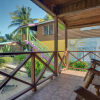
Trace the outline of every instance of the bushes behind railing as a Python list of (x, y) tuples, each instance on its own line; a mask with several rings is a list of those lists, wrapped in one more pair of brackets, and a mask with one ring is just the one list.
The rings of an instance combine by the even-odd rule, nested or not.
[[(69, 69), (71, 69), (71, 70), (77, 70), (77, 71), (86, 71), (86, 68), (89, 66), (88, 62), (78, 61), (77, 62), (76, 61), (69, 61)], [(76, 63), (75, 63), (76, 62)]]
[[(37, 59), (35, 59), (35, 75), (37, 76), (44, 67), (44, 65)], [(31, 77), (31, 58), (30, 61), (29, 59), (25, 65), (26, 70), (29, 77)], [(14, 62), (15, 62), (19, 63), (25, 59), (26, 55), (16, 55), (18, 56), (14, 56)], [(53, 69), (55, 68), (51, 65), (49, 66)], [(44, 61), (45, 61), (45, 60), (44, 59)]]

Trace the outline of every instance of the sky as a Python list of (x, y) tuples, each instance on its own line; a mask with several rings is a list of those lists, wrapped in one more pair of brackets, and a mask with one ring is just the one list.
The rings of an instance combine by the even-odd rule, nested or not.
[(24, 6), (29, 7), (32, 9), (31, 12), (31, 18), (43, 18), (45, 16), (46, 12), (44, 11), (36, 5), (30, 0), (0, 0), (0, 28), (1, 36), (5, 36), (3, 35), (8, 34), (12, 32), (16, 27), (14, 27), (8, 28), (8, 27), (11, 23), (11, 19), (9, 13), (15, 11), (16, 10), (16, 6), (20, 6), (21, 8), (24, 4)]

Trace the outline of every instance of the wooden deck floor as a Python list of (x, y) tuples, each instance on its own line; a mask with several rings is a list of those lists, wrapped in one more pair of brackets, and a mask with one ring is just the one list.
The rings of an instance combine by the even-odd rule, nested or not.
[[(16, 100), (74, 100), (76, 96), (76, 94), (72, 91), (74, 90), (76, 86), (81, 85), (83, 84), (83, 80), (86, 73), (84, 72), (74, 71), (66, 70), (68, 71), (63, 71), (62, 74), (50, 82), (41, 89), (40, 89), (35, 93), (34, 93), (30, 91), (21, 97)], [(93, 87), (89, 87), (91, 88), (89, 89), (93, 91)]]

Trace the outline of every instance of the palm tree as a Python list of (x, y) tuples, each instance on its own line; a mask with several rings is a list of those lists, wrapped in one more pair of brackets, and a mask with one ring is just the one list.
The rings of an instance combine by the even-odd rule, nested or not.
[[(26, 25), (26, 24), (35, 23), (33, 22), (37, 19), (34, 19), (30, 18), (31, 8), (29, 7), (24, 7), (24, 6), (20, 8), (21, 7), (17, 6), (17, 10), (11, 13), (10, 12), (11, 17), (11, 21), (12, 20), (10, 25), (9, 26), (9, 27), (16, 26), (17, 26), (17, 28), (11, 33), (14, 37), (18, 37), (18, 35), (22, 38), (23, 34), (25, 34), (26, 36), (26, 32), (27, 33), (27, 37), (30, 30), (29, 31), (29, 27), (21, 28), (19, 28), (19, 26)], [(22, 36), (20, 36), (20, 35), (21, 35)]]
[(41, 18), (37, 20), (40, 22), (44, 22), (45, 21), (52, 20), (53, 19), (52, 16), (50, 16), (47, 12), (45, 16), (43, 17), (45, 18)]

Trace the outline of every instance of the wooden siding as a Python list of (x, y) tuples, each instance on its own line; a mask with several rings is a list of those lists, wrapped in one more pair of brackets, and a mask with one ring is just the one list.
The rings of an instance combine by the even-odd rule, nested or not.
[[(37, 39), (40, 39), (38, 40), (43, 41), (54, 40), (54, 22), (51, 22), (47, 23), (38, 25), (37, 30), (37, 36), (36, 34)], [(49, 24), (53, 24), (53, 33), (50, 35), (44, 35), (44, 32), (43, 34), (44, 30), (44, 26)], [(59, 27), (58, 30), (58, 39), (60, 40), (64, 39), (64, 30), (61, 30)]]

